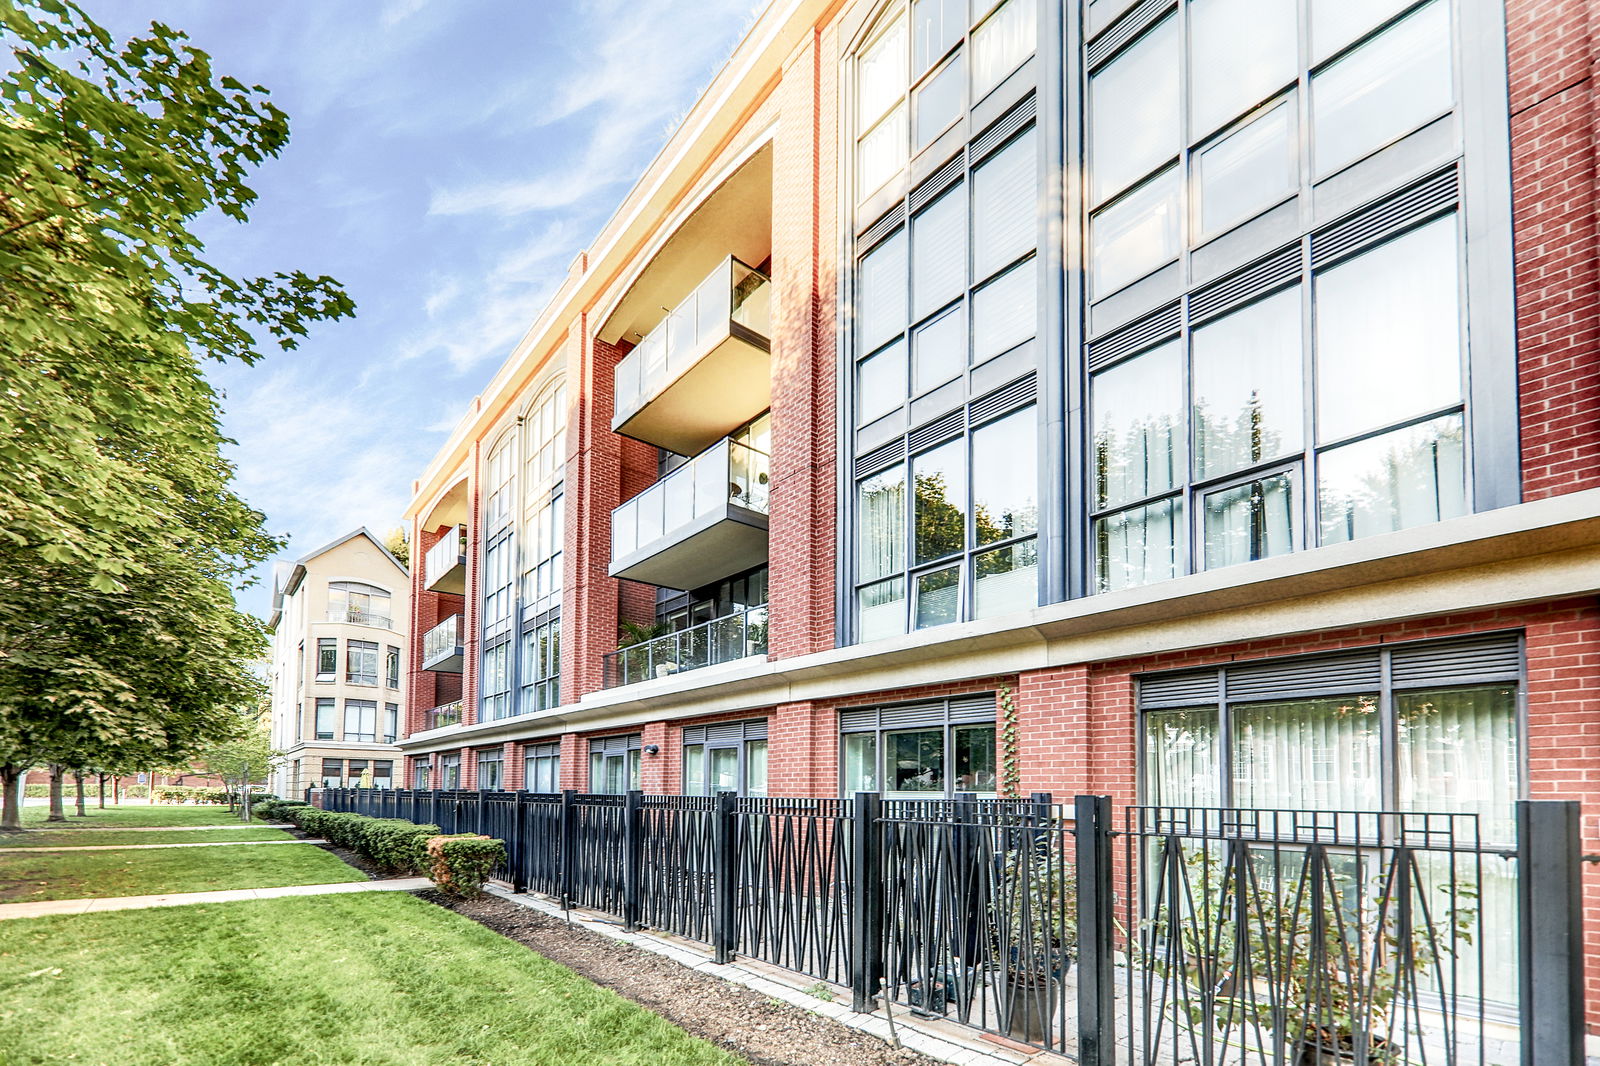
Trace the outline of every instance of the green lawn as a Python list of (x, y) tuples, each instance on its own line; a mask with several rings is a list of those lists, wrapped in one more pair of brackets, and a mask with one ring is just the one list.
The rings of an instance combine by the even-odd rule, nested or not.
[(323, 849), (309, 843), (266, 847), (220, 847), (126, 851), (0, 854), (0, 903), (206, 891), (236, 888), (257, 888), (364, 881), (366, 876)]
[(286, 831), (264, 828), (249, 828), (214, 830), (176, 830), (169, 832), (138, 830), (120, 831), (112, 829), (87, 834), (70, 830), (56, 831), (42, 828), (0, 835), (0, 854), (6, 849), (19, 848), (162, 844), (191, 844), (294, 839)]
[(428, 1066), (445, 1062), (467, 1066), (739, 1066), (739, 1059), (469, 920), (402, 893), (367, 893), (0, 922), (0, 1061), (17, 1066), (58, 1063), (187, 1066)]
[[(225, 805), (143, 805), (109, 806), (102, 811), (90, 803), (86, 817), (77, 817), (71, 804), (67, 806), (67, 821), (60, 823), (50, 823), (49, 828), (75, 828), (204, 825), (224, 825), (238, 820), (236, 813), (231, 815)], [(22, 808), (22, 825), (30, 828), (44, 825), (49, 810), (47, 805), (27, 805)]]

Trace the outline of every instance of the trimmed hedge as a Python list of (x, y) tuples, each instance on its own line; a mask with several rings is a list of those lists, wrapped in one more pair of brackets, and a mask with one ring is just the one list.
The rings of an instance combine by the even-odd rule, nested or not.
[(420, 825), (399, 819), (378, 819), (351, 813), (328, 811), (300, 803), (290, 805), (285, 801), (278, 801), (277, 809), (283, 817), (304, 831), (359, 854), (381, 867), (396, 872), (423, 871), (427, 863), (424, 847), (429, 839), (439, 836), (441, 829), (435, 825)]
[(222, 788), (213, 788), (186, 786), (157, 786), (152, 791), (152, 800), (157, 803), (227, 804), (229, 798), (227, 790)]
[(483, 885), (497, 867), (506, 861), (505, 841), (477, 834), (435, 835), (427, 840), (428, 875), (441, 890), (452, 895), (474, 897), (481, 894)]
[(303, 801), (290, 799), (267, 798), (262, 800), (251, 802), (251, 813), (268, 821), (285, 821), (287, 808), (299, 806), (310, 806)]

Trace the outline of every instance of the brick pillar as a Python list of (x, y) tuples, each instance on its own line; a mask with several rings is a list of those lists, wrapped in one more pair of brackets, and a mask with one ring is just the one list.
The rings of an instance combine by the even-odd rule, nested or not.
[(586, 737), (576, 733), (564, 733), (560, 739), (559, 764), (559, 788), (564, 789), (574, 789), (587, 792), (588, 780), (588, 746)]
[(835, 259), (834, 70), (825, 67), (815, 35), (807, 37), (791, 56), (778, 89), (779, 124), (774, 141), (772, 248), (773, 302), (772, 371), (772, 475), (769, 561), (769, 654), (776, 659), (830, 648), (834, 645), (835, 491)]
[[(1094, 678), (1088, 667), (1079, 665), (1024, 672), (1018, 678), (1013, 697), (1016, 706), (1022, 794), (1047, 790), (1063, 803), (1078, 793), (1111, 794), (1118, 806), (1136, 801), (1133, 692), (1130, 676), (1123, 674)], [(1000, 740), (1004, 759), (1004, 736)]]
[(477, 770), (475, 753), (470, 747), (462, 747), (456, 750), (461, 759), (460, 776), (461, 780), (460, 787), (468, 790), (477, 788)]
[(1507, 0), (1507, 22), (1520, 404), (1524, 499), (1535, 499), (1600, 486), (1600, 209), (1600, 93), (1595, 76), (1600, 18), (1591, 0)]
[(504, 765), (503, 769), (504, 787), (508, 790), (518, 790), (526, 787), (523, 753), (523, 746), (512, 742), (508, 742), (503, 745)]
[(840, 786), (838, 762), (839, 740), (837, 711), (832, 707), (812, 701), (778, 704), (768, 717), (768, 793), (772, 796), (795, 797), (832, 797), (838, 795)]
[(641, 748), (655, 745), (659, 749), (656, 755), (641, 752), (641, 786), (644, 792), (655, 794), (667, 793), (672, 787), (672, 747), (669, 743), (669, 729), (666, 723), (658, 721), (646, 724), (641, 731)]

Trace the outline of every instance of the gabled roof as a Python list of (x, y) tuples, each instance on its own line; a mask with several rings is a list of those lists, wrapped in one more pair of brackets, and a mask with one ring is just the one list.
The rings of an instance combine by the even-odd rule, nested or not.
[(359, 537), (364, 537), (397, 567), (409, 579), (409, 568), (390, 552), (380, 539), (363, 526), (302, 556), (289, 565), (277, 564), (274, 576), (275, 585), (271, 602), (271, 611), (267, 620), (267, 629), (274, 629), (281, 618), (283, 598), (293, 593), (304, 579), (308, 564), (313, 560)]

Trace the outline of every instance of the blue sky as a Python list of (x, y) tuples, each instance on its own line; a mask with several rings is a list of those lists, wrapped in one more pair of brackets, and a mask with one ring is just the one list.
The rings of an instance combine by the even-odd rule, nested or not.
[[(360, 525), (380, 533), (397, 525), (412, 482), (556, 288), (576, 253), (589, 242), (748, 27), (758, 0), (88, 0), (88, 11), (123, 39), (155, 18), (182, 30), (214, 59), (215, 70), (268, 88), (293, 125), (288, 149), (253, 175), (259, 198), (247, 227), (217, 218), (201, 225), (214, 261), (240, 275), (292, 268), (336, 276), (358, 302), (357, 318), (321, 326), (292, 353), (275, 353), (254, 368), (226, 367), (211, 374), (222, 390), (241, 494), (268, 516), (268, 529), (291, 538), (286, 555), (294, 558)], [(266, 566), (260, 583), (239, 593), (241, 607), (264, 614), (270, 593)]]

